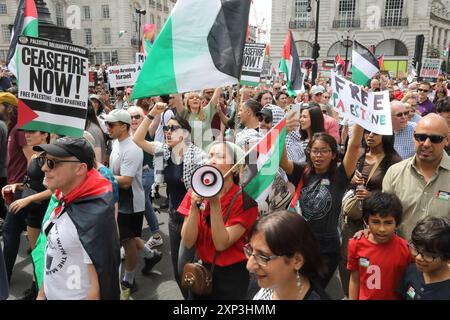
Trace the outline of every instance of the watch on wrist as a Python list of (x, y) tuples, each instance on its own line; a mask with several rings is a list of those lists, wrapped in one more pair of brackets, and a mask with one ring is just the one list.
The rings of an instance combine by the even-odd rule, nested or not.
[(153, 120), (154, 120), (155, 117), (153, 116), (149, 113), (148, 112), (147, 117), (148, 119)]

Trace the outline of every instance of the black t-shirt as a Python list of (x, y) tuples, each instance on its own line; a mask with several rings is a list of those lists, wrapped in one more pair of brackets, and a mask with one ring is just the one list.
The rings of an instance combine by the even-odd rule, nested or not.
[[(308, 221), (314, 232), (319, 239), (321, 244), (321, 252), (334, 251), (339, 246), (338, 225), (338, 221), (341, 210), (342, 200), (349, 183), (344, 167), (341, 164), (336, 170), (333, 176), (329, 173), (321, 174), (316, 174), (311, 172), (307, 183), (303, 185), (300, 197), (300, 207), (302, 212), (302, 216)], [(291, 175), (288, 175), (289, 181), (297, 186), (302, 176), (305, 164), (294, 163), (294, 169)]]
[(450, 300), (450, 280), (443, 281), (429, 284), (425, 284), (423, 274), (417, 270), (416, 264), (412, 262), (408, 267), (398, 287), (397, 291), (404, 299), (409, 300)]
[(183, 181), (183, 162), (180, 164), (174, 164), (170, 158), (169, 158), (167, 167), (164, 170), (164, 179), (167, 185), (167, 192), (169, 199), (169, 209), (173, 209), (177, 210), (187, 192), (186, 188)]

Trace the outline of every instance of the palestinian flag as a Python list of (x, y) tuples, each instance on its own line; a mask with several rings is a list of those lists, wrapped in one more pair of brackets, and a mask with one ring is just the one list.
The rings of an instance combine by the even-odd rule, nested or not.
[[(270, 193), (275, 176), (279, 169), (279, 165), (286, 137), (286, 118), (281, 121), (267, 133), (255, 147), (256, 153), (253, 153), (256, 157), (256, 162), (246, 160), (246, 165), (250, 172), (243, 190), (253, 199), (257, 202), (264, 201)], [(249, 159), (255, 159), (251, 152), (249, 152)]]
[(178, 0), (170, 16), (156, 40), (144, 64), (136, 82), (131, 99), (136, 99), (167, 94), (199, 90), (236, 84), (240, 76), (243, 62), (243, 55), (250, 5), (250, 0)]
[(372, 77), (381, 71), (380, 70), (378, 59), (371, 53), (369, 49), (365, 47), (356, 41), (353, 41), (352, 64), (352, 82), (359, 85), (363, 86), (367, 86)]
[(384, 69), (384, 55), (385, 54), (381, 55), (378, 59), (380, 70), (383, 71)]
[(296, 96), (299, 91), (303, 88), (303, 75), (301, 71), (300, 62), (299, 58), (293, 37), (291, 31), (289, 30), (283, 47), (281, 60), (280, 63), (280, 69), (286, 76), (287, 88), (289, 96)]
[(8, 68), (15, 76), (17, 79), (17, 48), (18, 38), (20, 35), (24, 35), (34, 37), (38, 37), (38, 20), (37, 11), (34, 0), (20, 0), (13, 27), (11, 34), (11, 38), (10, 45), (7, 57), (7, 62)]

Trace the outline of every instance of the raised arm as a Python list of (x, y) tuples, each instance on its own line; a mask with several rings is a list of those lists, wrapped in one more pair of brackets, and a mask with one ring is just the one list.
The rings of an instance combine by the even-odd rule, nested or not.
[(354, 124), (351, 138), (348, 144), (347, 151), (343, 160), (343, 165), (345, 169), (348, 179), (352, 176), (355, 170), (358, 159), (358, 154), (361, 146), (361, 142), (363, 135), (364, 129), (360, 126), (358, 124)]
[(168, 104), (158, 102), (144, 119), (136, 131), (133, 137), (133, 142), (146, 152), (153, 155), (155, 152), (155, 142), (150, 142), (145, 139), (149, 127), (154, 120), (152, 117), (156, 119), (156, 116), (161, 114), (166, 108)]

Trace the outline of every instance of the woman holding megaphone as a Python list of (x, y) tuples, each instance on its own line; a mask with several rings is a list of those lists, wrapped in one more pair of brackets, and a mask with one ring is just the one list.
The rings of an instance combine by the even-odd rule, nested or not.
[(183, 244), (188, 248), (195, 247), (197, 256), (201, 261), (202, 265), (212, 273), (212, 292), (206, 295), (200, 295), (191, 290), (189, 295), (190, 299), (210, 299), (214, 300), (245, 299), (249, 282), (249, 274), (246, 268), (246, 257), (243, 250), (247, 236), (258, 216), (258, 211), (256, 202), (249, 198), (239, 185), (239, 166), (235, 166), (242, 157), (242, 150), (234, 144), (229, 142), (214, 142), (209, 149), (207, 164), (217, 169), (219, 177), (210, 177), (215, 170), (203, 174), (204, 180), (200, 182), (194, 181), (195, 173), (193, 177), (192, 186), (194, 190), (202, 190), (195, 185), (206, 185), (202, 188), (207, 190), (209, 181), (223, 181), (222, 188), (219, 187), (216, 195), (204, 198), (192, 190), (189, 190), (178, 209), (179, 213), (185, 216), (181, 233)]

